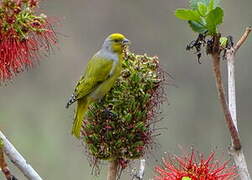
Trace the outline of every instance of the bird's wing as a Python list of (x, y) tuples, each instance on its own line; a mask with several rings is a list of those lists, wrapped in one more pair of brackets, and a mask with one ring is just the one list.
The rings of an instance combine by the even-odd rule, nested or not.
[(109, 76), (111, 72), (113, 65), (113, 61), (99, 57), (93, 57), (88, 63), (86, 70), (84, 74), (77, 84), (74, 93), (76, 100), (81, 98), (87, 95), (93, 91), (97, 86), (106, 80)]

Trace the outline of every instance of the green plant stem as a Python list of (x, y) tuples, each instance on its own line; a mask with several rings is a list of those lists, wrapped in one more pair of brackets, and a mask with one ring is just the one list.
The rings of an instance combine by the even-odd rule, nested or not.
[(241, 145), (238, 132), (233, 122), (231, 114), (228, 107), (224, 91), (221, 73), (220, 60), (220, 48), (219, 43), (220, 35), (218, 34), (213, 36), (213, 49), (212, 53), (213, 65), (213, 71), (215, 76), (216, 86), (218, 93), (219, 100), (223, 110), (225, 119), (232, 138), (233, 145), (233, 149), (238, 150), (242, 149), (241, 148)]
[(107, 180), (116, 180), (118, 167), (118, 161), (116, 160), (112, 160), (110, 161), (109, 162), (108, 167), (108, 171)]

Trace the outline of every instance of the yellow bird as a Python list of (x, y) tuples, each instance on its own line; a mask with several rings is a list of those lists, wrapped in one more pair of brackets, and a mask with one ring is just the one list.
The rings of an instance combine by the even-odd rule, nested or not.
[(118, 33), (115, 33), (108, 36), (105, 40), (100, 50), (90, 59), (88, 63), (85, 71), (83, 75), (76, 85), (73, 95), (70, 98), (65, 108), (67, 108), (77, 100), (77, 106), (75, 112), (74, 121), (72, 129), (72, 134), (78, 138), (80, 137), (80, 133), (82, 124), (82, 121), (90, 103), (94, 102), (100, 99), (111, 89), (114, 84), (116, 80), (120, 75), (122, 67), (123, 54), (123, 50), (125, 45), (129, 44), (129, 40), (123, 35)]

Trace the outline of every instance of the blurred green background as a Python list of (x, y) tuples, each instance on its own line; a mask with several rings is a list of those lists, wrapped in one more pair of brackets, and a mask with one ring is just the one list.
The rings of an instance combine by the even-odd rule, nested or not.
[[(38, 67), (26, 72), (15, 78), (14, 82), (5, 87), (0, 87), (0, 117), (1, 129), (16, 147), (40, 174), (45, 180), (70, 180), (74, 179), (93, 180), (101, 180), (106, 178), (106, 163), (102, 165), (101, 175), (97, 177), (91, 176), (91, 170), (83, 146), (70, 134), (73, 116), (73, 108), (65, 109), (65, 104), (72, 92), (76, 82), (79, 78), (87, 61), (100, 47), (105, 37), (109, 34), (115, 32), (120, 32), (126, 35), (132, 42), (131, 49), (137, 53), (146, 53), (159, 56), (161, 63), (167, 71), (171, 73), (175, 79), (167, 90), (169, 104), (163, 105), (162, 112), (163, 121), (157, 125), (168, 129), (161, 131), (162, 135), (157, 138), (159, 144), (152, 154), (148, 155), (145, 179), (153, 177), (153, 166), (161, 163), (160, 158), (164, 156), (164, 152), (175, 153), (180, 153), (178, 145), (182, 145), (186, 148), (192, 145), (198, 150), (207, 154), (212, 150), (218, 151), (220, 155), (224, 154), (228, 160), (227, 148), (230, 144), (230, 137), (224, 121), (223, 114), (217, 100), (215, 85), (211, 70), (211, 62), (209, 57), (203, 56), (201, 65), (197, 63), (196, 56), (192, 53), (186, 52), (185, 48), (188, 43), (195, 38), (196, 34), (192, 33), (186, 23), (176, 19), (173, 14), (175, 9), (181, 7), (187, 7), (187, 0), (102, 0), (54, 0), (52, 1), (42, 1), (41, 8), (49, 15), (61, 17), (61, 25), (56, 29), (59, 33), (59, 48), (56, 48), (49, 58), (44, 58)], [(246, 42), (237, 55), (236, 73), (237, 77), (238, 114), (240, 133), (250, 172), (252, 173), (252, 152), (251, 129), (252, 125), (251, 116), (252, 98), (251, 94), (252, 86), (251, 80), (252, 74), (251, 70), (252, 64), (251, 58), (252, 37)], [(239, 38), (247, 25), (252, 25), (252, 0), (239, 1), (233, 0), (226, 0), (222, 4), (225, 10), (225, 19), (221, 29), (224, 35), (233, 35), (235, 39)], [(11, 165), (11, 169), (21, 180), (25, 179), (16, 168)], [(122, 179), (130, 179), (130, 169), (126, 169)], [(225, 72), (225, 62), (223, 62)], [(1, 174), (0, 179), (4, 179)]]

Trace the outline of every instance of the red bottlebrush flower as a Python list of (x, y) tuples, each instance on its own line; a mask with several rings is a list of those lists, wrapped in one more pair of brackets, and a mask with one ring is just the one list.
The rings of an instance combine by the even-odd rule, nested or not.
[(201, 154), (198, 159), (195, 157), (195, 153), (193, 150), (190, 155), (189, 153), (187, 156), (183, 157), (172, 156), (172, 160), (165, 160), (164, 158), (163, 162), (165, 167), (164, 168), (160, 167), (155, 167), (155, 171), (160, 175), (155, 177), (155, 180), (229, 180), (233, 179), (236, 174), (235, 166), (229, 167), (228, 166), (229, 161), (226, 161), (222, 163), (214, 159), (215, 152), (214, 154), (214, 152), (209, 155), (208, 158), (204, 158)]
[(38, 6), (38, 0), (4, 0), (0, 5), (0, 82), (8, 80), (18, 73), (34, 65), (34, 60), (37, 60), (41, 53), (41, 51), (48, 53), (53, 45), (57, 43), (56, 35), (53, 29), (50, 21), (48, 17), (43, 14), (37, 15), (36, 9)]

